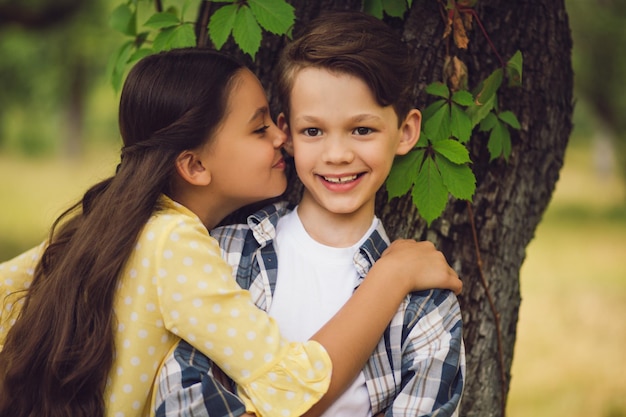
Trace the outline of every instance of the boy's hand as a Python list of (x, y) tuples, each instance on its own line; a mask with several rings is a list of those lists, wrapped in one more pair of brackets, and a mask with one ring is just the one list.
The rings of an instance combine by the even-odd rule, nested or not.
[(387, 271), (391, 274), (404, 280), (412, 291), (418, 291), (430, 289), (450, 289), (457, 295), (461, 293), (462, 283), (457, 274), (448, 264), (443, 253), (437, 250), (431, 242), (427, 241), (418, 242), (410, 239), (398, 239), (391, 244), (376, 263), (374, 267)]

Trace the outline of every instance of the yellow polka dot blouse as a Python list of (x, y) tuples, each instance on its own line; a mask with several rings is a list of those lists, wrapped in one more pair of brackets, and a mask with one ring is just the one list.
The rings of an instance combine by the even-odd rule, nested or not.
[[(155, 214), (145, 227), (119, 281), (118, 294), (114, 307), (117, 320), (116, 355), (106, 388), (107, 416), (114, 417), (146, 416), (151, 414), (152, 393), (155, 377), (165, 356), (181, 337), (208, 356), (239, 384), (239, 394), (244, 400), (248, 411), (263, 415), (265, 410), (277, 409), (306, 410), (326, 392), (330, 380), (331, 362), (324, 348), (317, 342), (289, 343), (282, 339), (276, 323), (253, 304), (247, 291), (242, 290), (232, 277), (230, 267), (222, 260), (217, 243), (191, 211), (163, 196), (164, 209)], [(0, 265), (0, 295), (6, 295), (29, 286), (36, 263), (43, 249), (42, 245)], [(4, 310), (0, 320), (0, 349), (17, 311), (12, 306), (13, 296), (1, 304)]]

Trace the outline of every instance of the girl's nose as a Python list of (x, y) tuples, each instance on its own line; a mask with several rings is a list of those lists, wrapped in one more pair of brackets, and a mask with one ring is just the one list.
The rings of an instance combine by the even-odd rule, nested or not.
[(276, 124), (272, 122), (272, 126), (270, 127), (273, 140), (273, 143), (276, 148), (280, 148), (281, 147), (285, 144), (287, 137), (286, 133), (281, 130)]

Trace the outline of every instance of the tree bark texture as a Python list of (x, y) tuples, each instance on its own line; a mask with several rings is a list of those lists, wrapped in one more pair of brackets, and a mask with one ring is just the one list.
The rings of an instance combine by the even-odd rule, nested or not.
[[(506, 61), (519, 49), (523, 54), (523, 86), (519, 88), (501, 88), (498, 98), (501, 110), (513, 110), (522, 125), (521, 131), (512, 130), (512, 153), (507, 163), (499, 159), (490, 163), (486, 135), (475, 134), (470, 141), (470, 151), (477, 180), (476, 193), (471, 203), (451, 199), (442, 217), (428, 227), (420, 217), (408, 196), (387, 202), (384, 190), (378, 194), (377, 210), (391, 238), (402, 237), (431, 240), (442, 251), (464, 282), (463, 294), (459, 297), (463, 313), (465, 346), (467, 357), (467, 379), (460, 415), (470, 417), (503, 416), (511, 378), (510, 372), (513, 357), (519, 308), (521, 302), (519, 272), (525, 257), (525, 249), (531, 240), (554, 191), (572, 126), (573, 100), (573, 72), (571, 62), (571, 38), (564, 0), (478, 0), (475, 10), (498, 54)], [(442, 69), (445, 55), (452, 52), (467, 64), (471, 89), (501, 64), (475, 19), (467, 52), (456, 49), (443, 37), (445, 22), (438, 0), (415, 1), (403, 19), (386, 18), (387, 22), (402, 34), (418, 63), (414, 73), (415, 106), (423, 110), (429, 102), (423, 88), (431, 82), (442, 80)], [(272, 97), (275, 62), (285, 40), (271, 35), (265, 37), (256, 60), (252, 65)], [(327, 9), (359, 9), (361, 1), (319, 1), (293, 0), (297, 16), (296, 29)], [(292, 183), (289, 196), (296, 199), (300, 187)]]

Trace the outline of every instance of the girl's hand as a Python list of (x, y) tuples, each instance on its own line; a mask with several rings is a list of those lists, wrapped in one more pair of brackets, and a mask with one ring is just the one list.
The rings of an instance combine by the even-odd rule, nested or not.
[(400, 239), (393, 242), (387, 249), (373, 267), (384, 271), (396, 279), (402, 279), (410, 291), (418, 291), (432, 289), (448, 289), (459, 295), (462, 289), (462, 283), (457, 274), (448, 264), (443, 253), (437, 250), (431, 242), (427, 241), (418, 242), (410, 239)]

